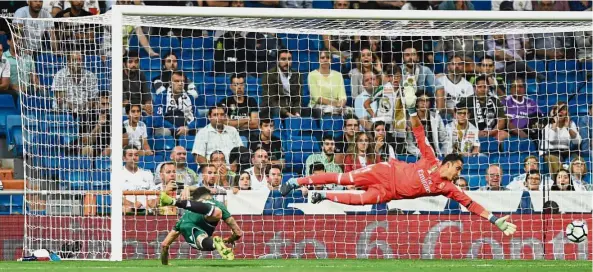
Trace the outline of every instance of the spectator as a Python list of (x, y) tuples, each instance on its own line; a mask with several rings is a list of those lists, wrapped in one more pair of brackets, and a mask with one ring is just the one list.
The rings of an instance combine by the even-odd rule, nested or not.
[(319, 162), (314, 162), (316, 163), (311, 164), (308, 170), (309, 175), (317, 175), (326, 173), (325, 166), (323, 163)]
[(592, 6), (593, 4), (591, 0), (579, 0), (577, 1), (569, 1), (569, 5), (570, 11), (591, 11), (593, 7)]
[(580, 31), (575, 33), (575, 40), (577, 51), (577, 59), (582, 62), (587, 61), (591, 61), (593, 58), (593, 49), (592, 51), (593, 40), (592, 31)]
[(460, 0), (444, 0), (438, 7), (439, 10), (474, 10), (474, 6), (473, 5), (470, 1)]
[(123, 121), (123, 127), (125, 131), (123, 135), (124, 139), (123, 144), (131, 146), (141, 151), (138, 152), (140, 156), (148, 156), (154, 154), (149, 145), (148, 140), (147, 128), (145, 123), (141, 121), (141, 105), (132, 105), (128, 104), (125, 108), (128, 115), (128, 120)]
[(364, 132), (357, 132), (355, 136), (355, 142), (349, 145), (344, 161), (344, 172), (347, 173), (358, 169), (363, 168), (369, 165), (374, 164), (381, 162), (381, 157), (376, 153), (374, 148), (370, 141), (371, 137)]
[[(79, 48), (83, 50), (85, 54), (96, 54), (98, 48), (98, 44), (95, 40), (95, 33), (102, 32), (102, 27), (95, 24), (84, 24), (60, 21), (55, 22), (56, 35), (57, 39), (53, 41), (58, 42), (56, 48), (60, 48), (63, 52), (68, 52), (74, 48)], [(77, 17), (92, 16), (93, 14), (83, 9), (84, 4), (84, 0), (70, 0), (71, 4), (69, 8), (63, 9), (61, 11), (54, 15), (54, 18), (72, 18)]]
[(433, 72), (426, 66), (420, 64), (420, 60), (416, 49), (413, 45), (413, 43), (405, 43), (403, 46), (403, 65), (401, 65), (402, 75), (403, 78), (412, 77), (414, 78), (417, 85), (417, 90), (433, 93), (435, 86), (435, 76)]
[(123, 62), (126, 64), (123, 72), (124, 77), (123, 82), (123, 105), (131, 104), (142, 105), (142, 110), (146, 112), (149, 116), (153, 114), (152, 96), (148, 86), (148, 82), (143, 72), (140, 72), (139, 67), (139, 56), (137, 51), (130, 51), (127, 56), (124, 56)]
[(523, 39), (521, 34), (509, 34), (505, 35), (501, 34), (487, 36), (486, 47), (487, 55), (494, 60), (494, 70), (499, 73), (525, 73), (528, 77), (533, 78), (537, 77), (541, 82), (546, 78), (542, 75), (537, 75), (535, 71), (526, 64), (525, 60), (529, 57), (527, 53), (531, 54), (531, 45), (528, 39)]
[(235, 183), (232, 189), (233, 193), (236, 194), (241, 190), (251, 190), (251, 176), (248, 172), (244, 171), (239, 175), (237, 175), (235, 179)]
[(444, 154), (457, 153), (466, 156), (476, 156), (480, 154), (479, 130), (470, 122), (468, 117), (469, 111), (467, 106), (463, 101), (456, 106), (453, 122), (447, 124), (446, 129), (448, 134), (448, 138), (452, 143), (445, 146), (449, 149), (443, 150)]
[[(446, 155), (445, 151), (451, 149), (451, 140), (443, 121), (438, 113), (432, 110), (431, 104), (433, 99), (432, 94), (424, 91), (418, 90), (416, 93), (417, 98), (416, 103), (417, 114), (423, 125), (427, 140), (434, 151), (436, 156), (441, 157)], [(420, 158), (421, 152), (417, 145), (416, 140), (411, 131), (408, 131), (408, 134), (406, 138), (406, 148), (409, 153)]]
[(235, 174), (233, 171), (229, 171), (229, 167), (228, 167), (226, 162), (226, 158), (223, 152), (218, 149), (210, 154), (209, 163), (214, 166), (219, 177), (219, 183), (225, 187), (228, 187), (232, 182), (234, 178)]
[(508, 190), (507, 188), (502, 186), (501, 182), (502, 174), (502, 170), (500, 166), (495, 164), (491, 164), (486, 171), (486, 179), (487, 185), (479, 188), (478, 190), (481, 191), (504, 191)]
[(276, 61), (277, 61), (279, 52), (284, 46), (281, 39), (274, 33), (258, 32), (249, 32), (245, 34), (246, 62), (246, 66), (247, 72), (253, 75), (258, 76), (276, 66), (277, 66)]
[(262, 149), (258, 149), (258, 150), (254, 152), (251, 160), (253, 166), (245, 171), (250, 174), (251, 178), (251, 190), (271, 190), (267, 179), (266, 170), (268, 166), (268, 155), (266, 151)]
[(226, 188), (222, 182), (215, 166), (211, 164), (205, 164), (201, 166), (202, 182), (200, 185), (210, 189), (212, 194), (217, 194), (224, 195), (226, 192)]
[(279, 116), (283, 118), (297, 116), (301, 116), (302, 112), (300, 107), (302, 94), (301, 89), (303, 82), (301, 77), (301, 73), (292, 70), (292, 55), (287, 49), (279, 50), (277, 67), (273, 68), (264, 74), (262, 82), (263, 92), (262, 110), (265, 116), (273, 117), (274, 116)]
[[(351, 82), (351, 96), (356, 98), (357, 97), (364, 92), (365, 88), (364, 81), (364, 75), (368, 73), (374, 75), (377, 70), (377, 72), (382, 70), (382, 66), (380, 58), (372, 52), (369, 46), (363, 46), (360, 51), (355, 55), (355, 59), (354, 61), (355, 67), (349, 71), (349, 75)], [(367, 89), (367, 93), (372, 94), (373, 90), (369, 91)], [(363, 118), (360, 115), (359, 118)]]
[(388, 161), (392, 158), (395, 159), (395, 151), (392, 145), (387, 143), (387, 135), (385, 127), (386, 127), (385, 122), (381, 121), (376, 121), (373, 125), (372, 129), (373, 133), (374, 148), (377, 155), (380, 157), (381, 161)]
[[(10, 83), (9, 90), (13, 90), (16, 91), (12, 93), (14, 97), (18, 96), (20, 92), (30, 94), (37, 88), (41, 86), (35, 68), (35, 63), (31, 55), (26, 52), (24, 54), (20, 54), (16, 49), (15, 41), (13, 39), (11, 32), (7, 32), (6, 36), (9, 49), (3, 53), (3, 59), (5, 59), (10, 66)], [(2, 74), (5, 75), (6, 71), (2, 70)], [(18, 60), (18, 65), (19, 69), (17, 69), (17, 58)], [(2, 89), (2, 84), (0, 84), (0, 89)]]
[[(49, 3), (49, 7), (43, 7), (48, 9), (54, 17), (61, 12), (70, 8), (74, 5), (81, 5), (84, 10), (88, 12), (92, 15), (96, 15), (100, 13), (100, 5), (98, 0), (71, 1), (69, 0), (50, 0)], [(76, 2), (83, 2), (81, 4)]]
[(495, 74), (495, 66), (494, 59), (489, 56), (485, 56), (480, 59), (478, 73), (470, 78), (469, 82), (472, 84), (475, 84), (476, 78), (480, 75), (484, 75), (490, 88), (490, 94), (497, 97), (501, 99), (505, 98), (506, 94), (506, 87), (504, 86), (505, 82), (503, 77), (499, 75)]
[[(190, 169), (187, 164), (187, 153), (186, 149), (182, 146), (175, 146), (170, 155), (171, 162), (159, 163), (156, 168), (155, 172), (161, 173), (161, 170), (164, 165), (168, 163), (175, 166), (175, 179), (174, 179), (177, 184), (183, 184), (184, 187), (191, 186), (197, 186), (200, 181), (199, 177), (194, 170)], [(157, 175), (155, 178), (155, 184), (160, 184), (164, 182), (161, 177)]]
[(541, 184), (541, 175), (539, 171), (537, 170), (531, 170), (527, 173), (524, 185), (526, 187), (527, 191), (540, 191), (542, 187)]
[(462, 191), (469, 191), (469, 188), (468, 183), (466, 179), (462, 177), (458, 177), (454, 182), (455, 185), (459, 187)]
[(99, 93), (98, 103), (99, 105), (97, 109), (93, 104), (95, 103), (89, 103), (94, 108), (88, 112), (90, 113), (80, 115), (78, 119), (81, 124), (80, 129), (81, 136), (70, 146), (69, 152), (74, 152), (86, 156), (109, 156), (111, 153), (110, 143), (111, 139), (111, 123), (110, 112), (111, 108), (110, 99), (110, 92), (104, 91)]
[[(399, 66), (386, 65), (383, 70), (382, 83), (374, 92), (371, 98), (364, 103), (364, 107), (372, 118), (373, 122), (380, 120), (386, 123), (386, 130), (393, 131), (395, 138), (396, 145), (395, 149), (397, 153), (403, 153), (406, 135), (406, 115), (403, 103), (402, 104), (401, 75), (401, 70)], [(392, 140), (388, 140), (388, 142), (393, 142)]]
[(54, 106), (58, 109), (65, 109), (74, 112), (75, 114), (87, 112), (89, 108), (93, 108), (93, 104), (99, 92), (98, 87), (98, 81), (95, 74), (83, 68), (83, 60), (80, 52), (74, 51), (68, 54), (66, 67), (63, 68), (56, 73), (53, 80), (52, 89), (57, 100)]
[(333, 114), (342, 115), (346, 105), (347, 98), (342, 74), (331, 69), (331, 56), (329, 51), (321, 51), (319, 54), (319, 61), (320, 65), (319, 69), (312, 71), (308, 74), (308, 81), (311, 99), (309, 103), (309, 107), (318, 110), (324, 114)]
[[(172, 50), (164, 56), (162, 62), (163, 64), (163, 68), (160, 75), (152, 79), (152, 86), (156, 94), (161, 94), (167, 92), (171, 86), (172, 76), (175, 71), (178, 71), (178, 58)], [(195, 84), (189, 80), (184, 73), (184, 90), (189, 94), (195, 98), (198, 96)], [(142, 87), (146, 87), (143, 79), (139, 79), (141, 85), (142, 83)], [(141, 73), (141, 77), (145, 77), (143, 73)]]
[[(2, 58), (0, 62), (0, 92), (10, 93), (8, 94), (14, 95), (16, 94), (14, 89), (11, 88), (11, 65), (10, 61), (8, 61), (4, 54), (0, 57)], [(1, 43), (0, 46), (0, 52), (3, 52), (3, 47)], [(18, 81), (14, 82), (18, 84)]]
[(568, 170), (564, 169), (560, 169), (554, 176), (554, 183), (551, 187), (552, 192), (553, 191), (575, 191), (575, 187), (572, 179), (570, 174), (569, 174)]
[[(55, 40), (55, 33), (53, 30), (53, 25), (51, 21), (45, 20), (21, 20), (30, 18), (41, 19), (54, 18), (47, 10), (42, 9), (43, 1), (38, 1), (28, 0), (28, 6), (20, 7), (14, 14), (15, 19), (12, 23), (16, 25), (16, 29), (15, 33), (19, 33), (23, 39), (23, 44), (24, 48), (39, 52), (45, 46), (46, 41), (51, 40)], [(51, 39), (46, 38), (47, 34), (51, 35)]]
[[(506, 187), (507, 189), (515, 191), (527, 191), (527, 187), (525, 186), (525, 182), (527, 179), (527, 175), (530, 171), (534, 171), (538, 172), (539, 166), (539, 159), (534, 156), (528, 156), (523, 160), (524, 166), (524, 173), (514, 177), (511, 181)], [(553, 181), (548, 177), (543, 176), (544, 184), (546, 184), (546, 188), (550, 187)]]
[(402, 8), (406, 3), (408, 1), (404, 0), (397, 0), (393, 1), (376, 1), (376, 5), (377, 4), (379, 9), (390, 9), (397, 10), (402, 9)]
[(506, 109), (506, 115), (509, 121), (509, 132), (513, 135), (523, 138), (537, 139), (538, 135), (538, 129), (532, 129), (534, 123), (543, 116), (536, 102), (532, 99), (525, 96), (525, 83), (524, 79), (520, 77), (516, 77), (511, 80), (511, 87), (510, 91), (511, 95), (504, 98), (503, 103)]
[(449, 59), (447, 69), (447, 74), (441, 74), (436, 77), (436, 104), (438, 111), (442, 114), (452, 114), (455, 108), (455, 105), (463, 98), (472, 96), (474, 94), (474, 90), (472, 86), (463, 76), (463, 60), (460, 56), (455, 56)]
[[(330, 52), (332, 56), (339, 59), (342, 64), (346, 63), (346, 60), (352, 57), (352, 53), (360, 42), (360, 36), (334, 35), (323, 35), (323, 39), (324, 49)], [(350, 1), (344, 0), (334, 0), (333, 3), (334, 4), (333, 9), (350, 9), (351, 5)]]
[(591, 175), (589, 174), (585, 160), (582, 157), (578, 156), (572, 160), (570, 164), (569, 169), (571, 175), (570, 179), (573, 187), (574, 187), (575, 191), (586, 191), (590, 190), (591, 186)]
[(498, 98), (488, 94), (488, 86), (486, 76), (480, 76), (476, 78), (475, 91), (475, 95), (473, 95), (464, 99), (468, 109), (470, 109), (470, 122), (479, 129), (479, 137), (495, 137), (500, 142), (501, 142), (509, 137), (508, 132), (504, 130), (507, 128), (506, 123), (506, 117), (503, 106)]
[(258, 129), (258, 108), (256, 100), (253, 98), (245, 95), (245, 77), (244, 75), (233, 73), (230, 78), (231, 82), (231, 89), (234, 95), (222, 99), (217, 105), (222, 107), (226, 107), (229, 119), (227, 125), (236, 128), (241, 136), (249, 137), (250, 131)]
[(197, 4), (198, 6), (211, 7), (227, 7), (231, 6), (231, 3), (234, 2), (239, 2), (237, 1), (228, 1), (210, 0), (197, 0)]
[(282, 143), (280, 139), (273, 135), (275, 127), (274, 122), (270, 119), (264, 118), (266, 119), (260, 119), (259, 123), (259, 134), (256, 130), (250, 134), (248, 147), (251, 152), (254, 152), (258, 149), (263, 149), (267, 151), (270, 156), (270, 163), (273, 164), (282, 166), (284, 163), (284, 156), (282, 150)]
[(492, 5), (491, 9), (494, 11), (531, 11), (533, 10), (531, 0), (514, 0), (510, 1), (496, 0), (492, 0)]
[(154, 134), (156, 136), (182, 136), (195, 134), (197, 122), (194, 113), (194, 109), (193, 100), (190, 96), (184, 89), (185, 84), (183, 71), (175, 71), (172, 76), (171, 86), (165, 95), (156, 96), (157, 110), (156, 114), (159, 117), (153, 126), (155, 127)]
[[(372, 100), (372, 95), (379, 84), (376, 76), (373, 71), (368, 71), (364, 73), (363, 80), (363, 88), (354, 101), (354, 107), (355, 113), (358, 118), (365, 129), (370, 129), (373, 123), (370, 118), (371, 116), (367, 110), (364, 105), (367, 100)], [(374, 113), (377, 109), (370, 108)]]
[(401, 8), (401, 10), (432, 10), (432, 8), (430, 4), (431, 1), (404, 1), (406, 2)]
[[(153, 181), (153, 175), (149, 170), (145, 170), (139, 167), (138, 166), (139, 158), (138, 149), (128, 146), (124, 147), (123, 158), (125, 165), (123, 168), (123, 179), (122, 190), (127, 191), (152, 190), (158, 190), (158, 188)], [(134, 201), (124, 198), (124, 209), (126, 213), (131, 212), (135, 209), (140, 209), (144, 207), (144, 204), (136, 199), (136, 196), (132, 196)], [(146, 206), (149, 208), (156, 208), (156, 199), (152, 200), (149, 200)]]
[(300, 8), (311, 9), (313, 0), (287, 0), (285, 1), (280, 1), (280, 6), (283, 8)]
[(202, 165), (207, 163), (207, 158), (214, 150), (220, 150), (224, 153), (226, 158), (229, 158), (230, 151), (235, 147), (244, 145), (237, 130), (230, 126), (225, 125), (227, 121), (225, 108), (216, 106), (211, 108), (210, 108), (208, 113), (210, 124), (204, 128), (199, 130), (196, 136), (196, 140), (192, 149), (192, 154), (196, 155), (196, 162)]
[(544, 129), (543, 138), (540, 143), (540, 156), (543, 155), (551, 173), (555, 173), (561, 169), (562, 163), (572, 155), (578, 155), (578, 151), (571, 150), (571, 145), (580, 146), (581, 138), (575, 123), (569, 118), (567, 106), (565, 102), (559, 102), (554, 106), (550, 112), (551, 121)]
[(468, 36), (442, 36), (438, 38), (433, 51), (445, 53), (450, 62), (454, 57), (458, 57), (462, 59), (460, 70), (464, 73), (473, 73), (475, 70), (474, 60), (482, 58), (484, 54), (484, 37), (480, 35)]
[(570, 1), (564, 1), (544, 0), (538, 0), (533, 2), (532, 6), (534, 11), (570, 11), (569, 2)]
[(247, 71), (246, 62), (246, 40), (245, 38), (246, 32), (232, 31), (218, 31), (214, 34), (216, 42), (215, 41), (214, 66), (215, 73), (242, 73)]
[[(342, 164), (344, 159), (344, 155), (347, 151), (349, 145), (354, 142), (354, 138), (356, 133), (360, 130), (360, 124), (357, 117), (351, 114), (344, 115), (344, 124), (342, 136), (335, 139), (335, 152), (336, 154), (335, 161), (338, 165)], [(330, 171), (326, 166), (326, 170)]]
[(268, 185), (271, 190), (279, 190), (279, 188), (282, 182), (282, 168), (278, 165), (271, 165), (268, 170), (267, 173), (267, 179), (269, 184)]
[(312, 165), (319, 163), (323, 164), (324, 170), (330, 173), (342, 173), (342, 169), (339, 165), (335, 163), (335, 142), (331, 135), (325, 134), (322, 141), (322, 153), (313, 154), (309, 155), (306, 160), (306, 167), (307, 175), (311, 175), (314, 174), (311, 169)]
[(246, 169), (251, 167), (251, 154), (250, 150), (246, 147), (238, 146), (233, 148), (230, 152), (229, 159), (229, 168), (232, 172), (237, 173), (241, 173)]

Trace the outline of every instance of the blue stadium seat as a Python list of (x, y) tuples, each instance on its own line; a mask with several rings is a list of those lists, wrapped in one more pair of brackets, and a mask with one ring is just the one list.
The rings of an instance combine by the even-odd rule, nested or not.
[(576, 60), (557, 60), (555, 61), (549, 61), (547, 68), (548, 68), (547, 79), (551, 80), (555, 79), (555, 81), (560, 82), (575, 82), (578, 74), (578, 64)]
[(166, 136), (162, 137), (156, 137), (152, 139), (148, 139), (152, 149), (156, 152), (171, 150), (175, 147), (175, 139), (171, 136)]
[(191, 136), (190, 135), (186, 136), (183, 136), (178, 139), (178, 145), (182, 146), (189, 152), (187, 153), (191, 153), (191, 151), (195, 142), (195, 136)]
[(291, 117), (285, 119), (285, 124), (288, 131), (290, 135), (296, 136), (305, 135), (313, 135), (314, 132), (318, 132), (319, 130), (318, 122), (312, 118), (304, 117)]
[(88, 171), (77, 171), (65, 170), (63, 169), (59, 171), (59, 178), (61, 185), (62, 189), (79, 190), (89, 190), (93, 185), (93, 181), (92, 172)]
[(286, 166), (286, 170), (289, 171), (296, 173), (303, 173), (304, 163), (308, 157), (313, 153), (309, 152), (306, 152), (294, 151), (292, 152), (286, 152), (285, 155)]
[(464, 175), (477, 175), (486, 173), (486, 171), (490, 163), (489, 160), (490, 159), (486, 156), (473, 156), (471, 157), (465, 157), (464, 159), (465, 161), (462, 173)]
[(497, 162), (503, 170), (503, 173), (514, 175), (516, 175), (523, 172), (524, 164), (524, 159), (531, 154), (527, 152), (523, 153), (505, 154), (499, 157)]
[(409, 163), (414, 163), (419, 159), (415, 156), (411, 155), (398, 155), (396, 156), (397, 160)]
[(0, 94), (0, 135), (4, 135), (6, 134), (7, 122), (6, 124), (7, 120), (6, 121), (8, 115), (18, 115), (19, 111), (16, 106), (14, 100), (12, 96), (7, 94)]
[(182, 38), (181, 43), (181, 47), (183, 51), (194, 50), (198, 51), (201, 49), (214, 49), (214, 41), (213, 37), (209, 36), (207, 37), (186, 38)]
[(315, 137), (311, 136), (290, 136), (288, 140), (282, 146), (289, 152), (293, 151), (310, 152), (318, 152), (321, 150), (318, 141)]
[(110, 169), (111, 167), (111, 158), (109, 157), (99, 157), (95, 159), (94, 163), (94, 167), (97, 169)]
[(475, 175), (470, 175), (464, 176), (466, 179), (468, 183), (470, 190), (474, 190), (482, 186), (486, 186), (486, 182), (484, 178), (483, 179), (484, 175), (480, 175), (474, 174)]
[(479, 138), (480, 143), (481, 147), (480, 148), (480, 152), (489, 155), (493, 153), (497, 153), (499, 150), (499, 145), (497, 139), (492, 137), (487, 137), (489, 138)]
[(92, 184), (92, 186), (91, 184), (93, 190), (110, 190), (111, 172), (109, 171), (93, 171), (91, 176)]
[(473, 0), (472, 3), (474, 7), (474, 10), (488, 10), (486, 11), (492, 10), (492, 5), (491, 1), (477, 0)]
[(325, 133), (329, 133), (332, 135), (336, 135), (340, 133), (343, 129), (344, 121), (342, 117), (340, 116), (332, 116), (330, 117), (324, 117), (321, 121), (321, 130)]
[(333, 1), (323, 0), (313, 0), (313, 5), (312, 3), (313, 8), (320, 9), (333, 9)]
[(18, 130), (22, 138), (22, 119), (20, 115), (7, 115), (6, 118), (6, 131), (5, 131), (7, 143), (10, 145), (15, 145), (14, 134)]
[(0, 215), (23, 214), (24, 214), (24, 196), (21, 192), (20, 194), (16, 193), (14, 194), (0, 195)]
[[(139, 64), (140, 70), (159, 71), (162, 69), (162, 59), (158, 57), (143, 57), (145, 58), (140, 58), (140, 62)], [(149, 81), (152, 78), (148, 78)]]
[(583, 116), (587, 115), (590, 108), (591, 104), (593, 104), (593, 94), (587, 93), (578, 93), (577, 95), (571, 98), (568, 102), (569, 115), (572, 116)]
[(508, 152), (518, 152), (522, 153), (527, 152), (534, 152), (538, 149), (535, 142), (528, 139), (516, 137), (510, 137), (504, 141), (502, 145), (503, 147), (503, 151)]

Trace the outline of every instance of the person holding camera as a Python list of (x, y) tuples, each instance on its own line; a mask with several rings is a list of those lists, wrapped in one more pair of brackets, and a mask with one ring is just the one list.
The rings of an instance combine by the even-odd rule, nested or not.
[(548, 165), (550, 173), (556, 173), (562, 168), (562, 164), (566, 159), (579, 153), (578, 150), (571, 150), (571, 146), (580, 146), (581, 138), (576, 125), (570, 118), (568, 114), (568, 108), (566, 102), (559, 101), (550, 112), (550, 118), (549, 123), (544, 127), (543, 138), (540, 143), (540, 156), (543, 155), (545, 161)]

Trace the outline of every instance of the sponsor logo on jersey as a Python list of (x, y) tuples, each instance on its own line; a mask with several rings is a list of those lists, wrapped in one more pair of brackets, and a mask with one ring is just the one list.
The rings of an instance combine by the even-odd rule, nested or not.
[(424, 174), (424, 170), (417, 170), (419, 177), (422, 184), (422, 185), (427, 193), (431, 193), (430, 184), (431, 186), (432, 182), (431, 180), (426, 178)]

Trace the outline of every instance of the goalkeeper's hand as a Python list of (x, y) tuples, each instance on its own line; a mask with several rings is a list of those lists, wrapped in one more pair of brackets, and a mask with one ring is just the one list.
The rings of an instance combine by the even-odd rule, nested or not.
[(234, 241), (233, 237), (229, 237), (225, 239), (222, 241), (230, 247), (230, 248), (234, 248), (235, 246), (235, 239)]
[(506, 221), (509, 217), (509, 215), (507, 215), (503, 217), (497, 219), (494, 223), (504, 234), (508, 236), (514, 234), (517, 228), (515, 224)]

